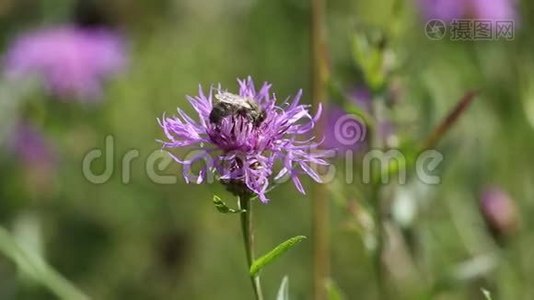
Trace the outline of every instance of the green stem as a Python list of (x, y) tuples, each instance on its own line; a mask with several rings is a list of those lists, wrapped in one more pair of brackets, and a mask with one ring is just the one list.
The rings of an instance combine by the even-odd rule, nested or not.
[[(329, 229), (329, 206), (328, 193), (324, 185), (314, 184), (312, 194), (312, 221), (313, 243), (313, 265), (314, 265), (313, 278), (314, 300), (322, 300), (327, 299), (326, 283), (330, 273), (330, 252)], [(325, 105), (328, 98), (327, 91), (327, 84), (329, 75), (327, 46), (326, 39), (327, 32), (325, 23), (326, 15), (326, 0), (310, 0), (311, 2), (311, 65), (312, 69), (311, 76), (312, 100), (314, 106), (318, 108), (321, 103)], [(320, 137), (324, 136), (324, 118), (315, 127), (315, 136)]]
[[(246, 195), (240, 195), (238, 199), (240, 209), (245, 210), (241, 215), (241, 226), (242, 230), (245, 249), (248, 268), (249, 271), (254, 261), (254, 236), (252, 218), (252, 207), (250, 197)], [(251, 281), (253, 288), (256, 300), (263, 300), (260, 279), (259, 275), (250, 275)]]

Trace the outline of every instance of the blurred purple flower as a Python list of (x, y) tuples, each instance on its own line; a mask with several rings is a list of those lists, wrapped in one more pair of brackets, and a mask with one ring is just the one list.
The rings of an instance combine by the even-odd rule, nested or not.
[(10, 47), (4, 60), (6, 76), (12, 79), (22, 79), (29, 76), (37, 76), (44, 84), (47, 89), (61, 98), (72, 97), (82, 100), (92, 100), (97, 99), (101, 96), (103, 80), (124, 68), (127, 60), (124, 44), (120, 36), (113, 32), (100, 27), (92, 27), (60, 26), (42, 29), (23, 34), (16, 39)]
[(361, 109), (368, 113), (372, 112), (372, 97), (371, 93), (368, 88), (364, 87), (358, 87), (356, 88), (355, 88), (351, 91), (350, 92), (348, 96), (352, 103), (350, 103), (357, 106)]
[(57, 167), (57, 155), (56, 150), (50, 142), (45, 137), (39, 128), (28, 122), (24, 121), (20, 121), (16, 126), (12, 132), (8, 147), (11, 153), (18, 161), (21, 165), (25, 180), (26, 190), (41, 198), (54, 193), (55, 189), (54, 179)]
[[(246, 80), (239, 80), (239, 92), (237, 96), (219, 89), (211, 89), (209, 95), (205, 95), (200, 86), (198, 97), (186, 97), (198, 114), (199, 120), (194, 120), (178, 109), (179, 117), (163, 117), (159, 122), (168, 140), (163, 142), (163, 148), (178, 148), (192, 146), (201, 152), (190, 159), (181, 160), (173, 156), (176, 161), (184, 165), (184, 178), (189, 181), (187, 170), (195, 161), (208, 158), (210, 162), (201, 171), (196, 183), (204, 183), (208, 172), (213, 171), (219, 176), (219, 180), (231, 191), (237, 194), (243, 192), (256, 194), (263, 203), (267, 202), (266, 193), (275, 163), (280, 162), (280, 169), (274, 179), (289, 175), (297, 189), (304, 194), (304, 190), (298, 176), (305, 173), (318, 182), (322, 181), (311, 164), (328, 165), (324, 158), (325, 152), (311, 152), (320, 145), (312, 138), (301, 140), (311, 132), (321, 112), (321, 107), (314, 118), (308, 111), (309, 105), (299, 105), (302, 90), (289, 102), (289, 98), (280, 105), (276, 105), (276, 97), (270, 92), (271, 84), (264, 83), (260, 90), (256, 90), (252, 80), (249, 76)], [(214, 96), (217, 100), (213, 99), (212, 91), (216, 92)], [(228, 102), (232, 97), (234, 101)]]
[(424, 18), (428, 20), (435, 19), (439, 19), (448, 22), (454, 19), (471, 18), (482, 20), (502, 21), (509, 20), (517, 20), (516, 9), (516, 0), (419, 0), (419, 6)]
[(421, 10), (423, 15), (427, 20), (438, 19), (445, 21), (450, 21), (453, 19), (460, 18), (464, 15), (465, 11), (465, 3), (469, 1), (461, 0), (419, 0), (419, 6)]
[(504, 191), (498, 187), (491, 186), (485, 188), (480, 199), (480, 208), (483, 216), (490, 230), (495, 237), (500, 238), (508, 236), (513, 233), (518, 229), (519, 219), (517, 208), (511, 197)]
[(52, 145), (48, 142), (40, 130), (33, 125), (27, 122), (19, 122), (14, 129), (11, 136), (9, 144), (10, 151), (24, 164), (30, 166), (54, 164), (56, 159)]
[(515, 0), (471, 0), (474, 12), (473, 13), (478, 19), (499, 21), (500, 20), (517, 20), (516, 9), (517, 4)]

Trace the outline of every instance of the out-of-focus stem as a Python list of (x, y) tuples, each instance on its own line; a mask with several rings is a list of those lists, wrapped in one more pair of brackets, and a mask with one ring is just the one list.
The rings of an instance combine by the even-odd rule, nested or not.
[[(376, 244), (372, 256), (372, 261), (375, 273), (375, 280), (379, 299), (383, 300), (388, 298), (388, 294), (385, 270), (383, 263), (384, 250), (387, 237), (385, 232), (382, 202), (382, 191), (383, 185), (381, 180), (377, 180), (371, 184), (370, 189), (369, 201), (373, 209), (372, 213), (375, 226), (375, 234)], [(376, 92), (373, 98), (373, 113), (376, 124), (380, 123), (382, 116), (377, 112), (383, 109), (379, 106), (383, 104), (386, 96)], [(378, 132), (378, 126), (375, 126), (370, 132), (371, 134), (370, 139), (371, 149), (386, 149), (382, 138)], [(381, 175), (381, 170), (371, 169), (372, 174), (372, 178), (378, 178), (376, 172)]]
[(423, 144), (422, 149), (425, 150), (434, 148), (440, 140), (466, 110), (477, 95), (477, 92), (471, 91), (465, 94), (459, 101), (454, 108), (450, 111), (448, 115), (430, 135)]
[[(240, 209), (244, 210), (246, 211), (241, 213), (241, 224), (246, 255), (248, 269), (249, 271), (254, 261), (254, 235), (252, 219), (252, 206), (250, 202), (250, 197), (245, 195), (241, 195), (238, 200)], [(260, 279), (259, 275), (250, 275), (251, 281), (255, 296), (256, 300), (263, 300)]]
[[(319, 300), (326, 299), (326, 284), (329, 276), (330, 262), (329, 235), (329, 204), (326, 187), (322, 185), (314, 184), (312, 192), (312, 203), (313, 207), (312, 218), (313, 246), (313, 258), (314, 272), (313, 279), (314, 299)], [(325, 0), (311, 0), (311, 62), (312, 70), (311, 74), (312, 92), (312, 98), (314, 107), (318, 107), (321, 103), (324, 105), (327, 99), (326, 94), (326, 86), (328, 74), (325, 35), (326, 37), (325, 22)], [(323, 125), (321, 121), (315, 128), (315, 136), (319, 137), (323, 137)]]
[(375, 236), (376, 240), (376, 245), (373, 254), (373, 264), (375, 271), (375, 275), (376, 283), (379, 299), (387, 299), (387, 288), (385, 282), (384, 271), (384, 267), (382, 262), (384, 249), (384, 242), (385, 236), (383, 220), (382, 213), (382, 204), (380, 192), (381, 190), (381, 183), (375, 183), (372, 188), (371, 195), (371, 201), (373, 208), (373, 214), (375, 226), (376, 234)]

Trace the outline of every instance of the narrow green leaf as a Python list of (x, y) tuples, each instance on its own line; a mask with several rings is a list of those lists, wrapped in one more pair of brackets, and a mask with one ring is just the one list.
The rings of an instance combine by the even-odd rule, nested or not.
[(84, 294), (71, 283), (50, 266), (40, 257), (27, 253), (17, 242), (6, 229), (0, 226), (0, 252), (15, 263), (20, 271), (39, 283), (46, 287), (55, 294), (58, 298), (62, 299), (85, 300), (90, 298)]
[(241, 213), (245, 212), (245, 210), (237, 209), (233, 209), (228, 207), (226, 203), (221, 200), (221, 198), (215, 195), (214, 194), (213, 201), (213, 202), (218, 211), (225, 214), (234, 213)]
[(300, 242), (307, 238), (301, 235), (297, 236), (291, 238), (280, 244), (268, 253), (261, 257), (255, 260), (250, 268), (249, 272), (251, 276), (255, 275), (263, 268), (277, 258)]
[(481, 288), (481, 292), (483, 293), (485, 299), (488, 300), (492, 300), (491, 292), (483, 288)]
[(278, 291), (276, 300), (289, 300), (289, 286), (288, 277), (287, 275), (283, 277), (281, 284)]

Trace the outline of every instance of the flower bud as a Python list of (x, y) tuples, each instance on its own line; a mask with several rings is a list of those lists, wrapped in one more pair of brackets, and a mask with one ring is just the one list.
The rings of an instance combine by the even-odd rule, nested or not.
[(492, 186), (484, 189), (480, 199), (480, 209), (484, 219), (492, 235), (501, 243), (504, 239), (514, 234), (519, 229), (519, 218), (516, 205), (512, 198), (504, 191), (498, 187)]

